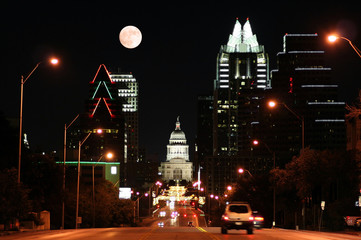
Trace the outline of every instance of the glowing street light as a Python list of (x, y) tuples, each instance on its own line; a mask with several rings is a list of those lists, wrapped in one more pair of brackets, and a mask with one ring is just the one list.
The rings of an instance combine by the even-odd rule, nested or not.
[(334, 42), (338, 39), (338, 37), (334, 35), (329, 35), (328, 37), (328, 41), (333, 43)]
[(228, 185), (230, 186), (227, 186), (227, 190), (230, 191), (232, 190), (232, 186)]
[(276, 101), (271, 100), (268, 102), (268, 106), (271, 108), (272, 108), (276, 107), (277, 103)]
[[(17, 180), (19, 184), (20, 182), (20, 178), (21, 162), (22, 144), (22, 124), (23, 106), (23, 87), (25, 83), (29, 78), (42, 62), (41, 60), (40, 62), (38, 62), (31, 72), (30, 72), (24, 80), (24, 75), (21, 75), (21, 82), (20, 105), (19, 124), (19, 144), (18, 163), (18, 178)], [(59, 60), (55, 58), (49, 60), (52, 65), (54, 65), (58, 64)]]
[(328, 37), (328, 41), (332, 43), (336, 42), (336, 40), (341, 39), (346, 40), (354, 50), (359, 57), (361, 58), (361, 51), (347, 38), (341, 36), (335, 35), (329, 35)]
[(240, 168), (238, 169), (238, 173), (242, 174), (246, 171), (252, 178), (254, 178), (250, 171), (246, 169)]
[(51, 58), (50, 61), (51, 64), (56, 65), (60, 62), (59, 61), (57, 58)]
[(114, 154), (110, 152), (106, 154), (106, 156), (108, 159), (112, 159), (114, 155), (112, 155)]

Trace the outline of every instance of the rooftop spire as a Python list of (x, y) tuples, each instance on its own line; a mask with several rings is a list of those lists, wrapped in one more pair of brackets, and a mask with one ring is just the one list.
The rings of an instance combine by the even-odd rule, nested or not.
[(242, 27), (239, 21), (238, 22), (238, 18), (237, 17), (236, 21), (232, 34), (232, 36), (238, 39), (241, 39), (242, 33)]
[(255, 47), (259, 46), (256, 35), (254, 34), (253, 34), (251, 26), (248, 17), (247, 19), (243, 27), (243, 29), (240, 23), (237, 18), (236, 21), (232, 34), (230, 34), (227, 44), (227, 45), (230, 49), (230, 51), (235, 52), (251, 52), (253, 47)]
[(180, 127), (179, 115), (177, 118), (176, 126), (175, 130), (181, 130)]

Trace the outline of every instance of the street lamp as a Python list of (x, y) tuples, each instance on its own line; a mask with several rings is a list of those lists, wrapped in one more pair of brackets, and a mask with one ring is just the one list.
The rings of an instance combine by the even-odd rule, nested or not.
[[(149, 195), (150, 194), (146, 193), (136, 199), (134, 206), (134, 224), (136, 221), (135, 208), (137, 205), (137, 218), (139, 222), (139, 200), (144, 197), (148, 197)], [(139, 192), (138, 192), (135, 194), (139, 196)]]
[(301, 121), (302, 127), (302, 149), (303, 151), (305, 142), (304, 136), (304, 117), (300, 115), (287, 106), (285, 103), (280, 103), (273, 100), (271, 100), (267, 103), (270, 108), (275, 108), (278, 104), (282, 104), (288, 111), (292, 113), (295, 117)]
[[(76, 230), (78, 227), (78, 222), (79, 204), (79, 194), (80, 176), (80, 165), (81, 151), (81, 147), (88, 138), (88, 137), (94, 132), (90, 131), (85, 138), (81, 141), (79, 141), (78, 148), (78, 163), (77, 168), (78, 166), (77, 173), (77, 193), (76, 210), (75, 227)], [(100, 129), (96, 130), (97, 133), (101, 133), (103, 132), (98, 130)]]
[(336, 40), (341, 39), (346, 40), (354, 50), (359, 57), (361, 58), (361, 51), (347, 38), (341, 36), (335, 35), (329, 35), (328, 37), (328, 41), (332, 43), (334, 43)]
[(108, 152), (108, 153), (104, 155), (104, 154), (100, 156), (101, 157), (97, 160), (96, 164), (92, 164), (92, 189), (93, 211), (93, 229), (95, 226), (95, 179), (94, 181), (95, 177), (94, 176), (95, 168), (99, 163), (101, 159), (102, 159), (105, 155), (107, 159), (111, 159), (113, 158), (113, 154), (112, 152)]
[[(61, 229), (64, 229), (64, 225), (65, 209), (65, 201), (64, 197), (65, 189), (66, 168), (65, 166), (66, 162), (66, 152), (67, 148), (66, 145), (67, 133), (67, 129), (76, 121), (79, 116), (79, 113), (72, 121), (69, 125), (66, 125), (65, 123), (64, 132), (64, 136), (63, 153), (63, 158), (64, 162), (63, 163), (63, 185), (62, 187), (63, 191), (62, 208), (62, 222)], [(54, 60), (53, 60), (54, 62), (56, 61)]]
[(243, 168), (239, 168), (238, 171), (238, 173), (243, 174), (245, 172), (247, 172), (253, 179), (254, 177), (249, 170)]
[[(272, 225), (274, 228), (276, 224), (275, 220), (276, 206), (276, 188), (275, 181), (274, 179), (273, 186), (273, 221)], [(271, 150), (268, 145), (264, 142), (262, 142), (265, 146), (266, 148), (273, 157), (273, 169), (275, 169), (275, 162), (276, 160), (275, 155), (275, 151), (271, 151)], [(253, 145), (258, 145), (259, 143), (259, 141), (257, 140), (253, 140)]]
[[(18, 164), (18, 178), (17, 180), (19, 184), (20, 182), (21, 161), (22, 143), (22, 124), (23, 106), (23, 87), (25, 83), (29, 78), (42, 62), (41, 60), (40, 62), (38, 62), (31, 72), (30, 72), (24, 80), (24, 75), (21, 75), (21, 84), (20, 89), (21, 87), (20, 100), (20, 106), (19, 125), (19, 145)], [(55, 58), (53, 58), (48, 61), (53, 65), (57, 65), (59, 61)]]

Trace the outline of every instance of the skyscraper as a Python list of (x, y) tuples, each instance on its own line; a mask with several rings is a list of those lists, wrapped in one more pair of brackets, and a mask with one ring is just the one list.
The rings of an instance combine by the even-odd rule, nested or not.
[(248, 150), (249, 143), (255, 127), (259, 123), (258, 114), (258, 110), (259, 101), (264, 97), (264, 90), (270, 86), (268, 66), (268, 56), (265, 51), (263, 45), (259, 45), (256, 35), (253, 34), (249, 20), (247, 20), (243, 28), (237, 18), (232, 34), (229, 37), (227, 44), (221, 46), (220, 51), (217, 56), (216, 75), (216, 79), (214, 85), (213, 150), (214, 155), (234, 156), (243, 150)]
[(209, 193), (222, 194), (228, 185), (236, 181), (238, 167), (242, 167), (254, 173), (257, 171), (264, 171), (268, 166), (262, 161), (258, 162), (258, 158), (253, 150), (252, 141), (255, 136), (258, 136), (260, 122), (262, 117), (260, 108), (265, 96), (265, 90), (270, 87), (268, 57), (263, 45), (259, 45), (256, 35), (253, 34), (249, 20), (246, 21), (243, 28), (237, 18), (232, 34), (230, 34), (227, 44), (221, 46), (220, 50), (217, 57), (216, 68), (216, 78), (214, 83), (213, 104), (213, 133), (212, 131), (213, 148), (212, 155), (205, 159), (205, 173), (202, 175), (207, 177), (206, 182)]
[(128, 167), (127, 171), (131, 177), (128, 180), (130, 184), (134, 185), (136, 177), (135, 174), (136, 164), (138, 160), (139, 148), (139, 127), (138, 118), (139, 92), (138, 83), (132, 73), (120, 73), (110, 72), (110, 78), (112, 79), (116, 93), (116, 97), (122, 102), (121, 109), (122, 113), (124, 117), (125, 125), (125, 156)]
[[(124, 120), (121, 108), (121, 101), (116, 96), (116, 90), (114, 87), (114, 83), (111, 79), (108, 71), (104, 64), (101, 64), (98, 69), (93, 79), (90, 83), (89, 97), (86, 103), (86, 112), (79, 115), (79, 119), (75, 121), (68, 133), (67, 156), (67, 160), (77, 160), (78, 156), (78, 151), (79, 141), (83, 142), (80, 155), (82, 162), (93, 163), (99, 169), (98, 161), (105, 160), (106, 153), (111, 152), (114, 157), (110, 161), (118, 163), (119, 169), (126, 169), (126, 165), (124, 151)], [(123, 170), (117, 175), (118, 179), (115, 183), (122, 185), (127, 184), (127, 173)], [(82, 167), (82, 175), (86, 174), (86, 167)], [(98, 135), (98, 129), (103, 130)], [(85, 137), (91, 132), (87, 140)], [(107, 175), (104, 172), (103, 176)]]
[[(278, 69), (272, 71), (272, 88), (273, 96), (277, 98), (279, 102), (283, 102), (304, 118), (305, 124), (305, 133), (304, 135), (305, 147), (309, 146), (313, 149), (345, 149), (346, 145), (345, 118), (345, 102), (338, 101), (338, 85), (335, 79), (332, 78), (332, 69), (325, 64), (326, 55), (321, 46), (318, 34), (286, 34), (283, 38), (283, 51), (277, 54), (278, 62)], [(277, 137), (277, 143), (270, 143), (275, 150), (282, 152), (288, 152), (291, 148), (293, 155), (297, 155), (301, 147), (301, 130), (300, 126), (301, 122), (297, 119), (285, 109), (277, 109), (278, 113), (274, 113), (271, 132)]]

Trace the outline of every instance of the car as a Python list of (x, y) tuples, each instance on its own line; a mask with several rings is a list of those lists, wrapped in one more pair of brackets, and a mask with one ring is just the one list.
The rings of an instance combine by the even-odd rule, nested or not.
[(222, 214), (221, 225), (221, 233), (223, 234), (227, 234), (228, 230), (232, 229), (236, 229), (238, 230), (242, 229), (246, 229), (248, 234), (253, 234), (254, 222), (254, 218), (252, 214), (252, 210), (249, 203), (245, 202), (232, 202), (228, 204), (227, 203), (223, 216)]
[(361, 230), (361, 216), (348, 216), (344, 217), (345, 222), (345, 226), (348, 227), (352, 227), (356, 229), (357, 230)]
[(253, 218), (254, 228), (261, 229), (263, 227), (264, 221), (264, 217), (257, 211), (253, 211)]
[(161, 218), (166, 216), (166, 212), (165, 211), (161, 211), (158, 215), (159, 218)]

